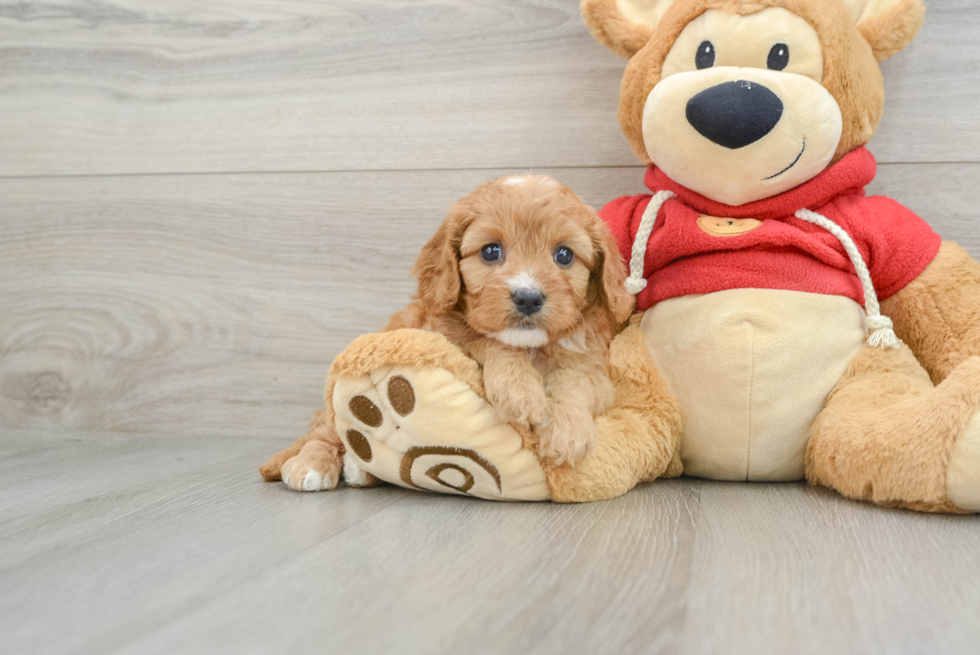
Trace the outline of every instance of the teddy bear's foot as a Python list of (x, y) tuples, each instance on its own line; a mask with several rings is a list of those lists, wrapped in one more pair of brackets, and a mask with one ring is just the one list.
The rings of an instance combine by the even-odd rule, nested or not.
[(846, 375), (829, 397), (826, 407), (816, 419), (808, 446), (806, 467), (808, 480), (833, 488), (850, 497), (886, 505), (933, 512), (980, 511), (980, 356), (967, 359), (936, 387), (908, 347), (886, 350), (865, 346), (852, 361)]
[(440, 335), (412, 329), (361, 336), (340, 356), (332, 369), (332, 407), (335, 427), (345, 447), (344, 477), (351, 486), (370, 486), (375, 479), (414, 489), (500, 500), (548, 500), (550, 496), (545, 473), (533, 452), (525, 447), (523, 436), (510, 425), (500, 420), (482, 394), (477, 365)]
[(947, 471), (947, 492), (950, 499), (959, 508), (975, 513), (980, 512), (980, 411), (969, 422), (963, 434), (959, 437), (954, 445)]
[(652, 362), (638, 328), (633, 324), (615, 339), (610, 350), (611, 377), (617, 389), (617, 405), (595, 419), (596, 443), (590, 455), (573, 465), (558, 466), (537, 457), (537, 439), (530, 431), (502, 422), (486, 399), (479, 366), (439, 334), (409, 329), (366, 335), (354, 341), (331, 366), (326, 392), (330, 405), (315, 418), (308, 435), (274, 456), (259, 470), (266, 480), (286, 479), (288, 487), (300, 490), (329, 489), (336, 485), (342, 463), (344, 476), (350, 486), (372, 486), (382, 481), (409, 488), (498, 500), (554, 500), (560, 502), (580, 502), (609, 499), (628, 492), (636, 483), (679, 474), (678, 437), (682, 422), (681, 410)]

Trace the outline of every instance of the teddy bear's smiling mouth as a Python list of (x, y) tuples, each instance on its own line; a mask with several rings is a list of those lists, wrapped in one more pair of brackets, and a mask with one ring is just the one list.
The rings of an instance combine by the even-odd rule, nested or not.
[(787, 167), (778, 173), (769, 177), (765, 178), (764, 177), (764, 181), (772, 180), (782, 175), (792, 169), (799, 162), (803, 155), (806, 149), (806, 138), (804, 137), (803, 141), (803, 145), (801, 150), (794, 161)]

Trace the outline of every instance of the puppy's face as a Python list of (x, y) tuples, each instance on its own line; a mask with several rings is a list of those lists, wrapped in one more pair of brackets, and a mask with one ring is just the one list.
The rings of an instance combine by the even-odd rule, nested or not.
[[(632, 299), (622, 287), (626, 272), (614, 243), (598, 216), (568, 189), (548, 176), (514, 176), (486, 184), (461, 200), (421, 256), (416, 268), (419, 279), (419, 300), (430, 314), (438, 315), (455, 307), (462, 311), (468, 324), (479, 333), (518, 348), (537, 348), (573, 333), (582, 325), (583, 313), (591, 306), (602, 305), (616, 321), (626, 320), (632, 308)], [(442, 304), (427, 302), (439, 286), (455, 291), (455, 297), (441, 296)]]
[(581, 323), (583, 310), (588, 302), (589, 283), (596, 266), (596, 252), (586, 225), (592, 221), (587, 209), (537, 179), (516, 177), (504, 181), (498, 189), (489, 189), (480, 211), (462, 235), (459, 268), (463, 283), (461, 302), (467, 321), (475, 330), (515, 347), (541, 347), (556, 337), (573, 331)]

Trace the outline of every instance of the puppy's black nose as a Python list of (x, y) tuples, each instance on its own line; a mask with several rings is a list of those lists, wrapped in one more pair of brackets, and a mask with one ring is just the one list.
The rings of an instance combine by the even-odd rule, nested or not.
[(689, 123), (702, 135), (717, 144), (730, 149), (738, 149), (759, 141), (773, 130), (782, 116), (784, 106), (778, 96), (763, 85), (742, 80), (720, 84), (695, 95), (688, 103), (686, 113)]
[(512, 294), (512, 300), (517, 310), (521, 313), (527, 316), (533, 315), (541, 310), (545, 302), (545, 298), (544, 294), (537, 290), (527, 289), (520, 289)]

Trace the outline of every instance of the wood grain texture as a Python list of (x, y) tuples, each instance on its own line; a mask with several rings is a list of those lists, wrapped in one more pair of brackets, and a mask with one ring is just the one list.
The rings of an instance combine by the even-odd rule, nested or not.
[[(531, 168), (552, 172), (597, 207), (617, 196), (643, 192), (642, 176), (614, 120), (622, 62), (593, 43), (578, 19), (577, 0), (167, 0), (0, 0), (0, 641), (3, 651), (28, 654), (289, 652), (514, 653), (974, 653), (980, 640), (980, 531), (974, 519), (881, 510), (800, 485), (731, 485), (683, 479), (647, 485), (616, 501), (582, 506), (492, 504), (392, 488), (300, 495), (260, 481), (254, 466), (299, 435), (322, 400), (323, 377), (332, 358), (356, 335), (380, 327), (413, 291), (408, 267), (453, 200), (490, 178)], [(973, 0), (934, 0), (922, 38), (884, 67), (890, 104), (872, 149), (885, 164), (870, 191), (890, 195), (928, 219), (940, 233), (980, 256), (980, 122), (977, 118), (980, 15)]]
[[(205, 599), (232, 588), (273, 562), (283, 564), (322, 540), (328, 539), (377, 511), (408, 496), (395, 489), (380, 495), (338, 495), (327, 505), (317, 496), (290, 496), (278, 485), (263, 485), (253, 465), (278, 446), (275, 441), (237, 438), (154, 439), (98, 434), (65, 437), (0, 431), (3, 501), (0, 511), (0, 629), (7, 649), (24, 653), (101, 653), (199, 605)], [(11, 439), (21, 442), (16, 458), (5, 452)]]
[(497, 504), (386, 487), (301, 495), (261, 481), (251, 465), (277, 444), (275, 440), (214, 437), (162, 440), (136, 435), (2, 431), (0, 435), (0, 624), (5, 652), (114, 654), (304, 652), (409, 653), (637, 653), (826, 654), (973, 653), (980, 634), (978, 528), (975, 519), (881, 510), (802, 485), (710, 483), (685, 479), (648, 484), (617, 500), (587, 505)]
[[(407, 302), (415, 286), (407, 275), (416, 254), (441, 221), (452, 201), (481, 183), (509, 171), (476, 171), (127, 177), (0, 180), (0, 370), (0, 426), (130, 432), (168, 436), (216, 434), (295, 435), (303, 432), (313, 410), (321, 405), (323, 380), (332, 358), (357, 335), (383, 326), (387, 316)], [(976, 207), (980, 206), (980, 189), (974, 184), (980, 165), (884, 166), (872, 191), (888, 193), (922, 214), (943, 234), (980, 256)], [(559, 170), (555, 175), (597, 206), (619, 195), (642, 192), (642, 168)]]
[[(578, 0), (437, 0), (416, 3), (399, 0), (211, 0), (205, 3), (194, 0), (119, 0), (0, 2), (0, 176), (253, 171), (309, 171), (635, 165), (615, 118), (620, 78), (625, 64), (592, 41), (578, 14)], [(888, 99), (886, 118), (873, 144), (883, 162), (980, 162), (980, 124), (977, 120), (980, 15), (973, 0), (931, 1), (926, 26), (917, 42), (884, 66)]]
[[(68, 178), (0, 181), (0, 354), (0, 425), (136, 432), (165, 435), (226, 434), (292, 435), (304, 431), (314, 409), (322, 406), (323, 381), (331, 359), (357, 335), (383, 327), (389, 314), (406, 304), (415, 287), (408, 274), (417, 252), (439, 225), (454, 199), (503, 172), (463, 171), (458, 172)], [(569, 171), (561, 177), (594, 199), (642, 190), (641, 177), (632, 170)]]
[[(734, 643), (740, 652), (880, 654), (918, 652), (967, 652), (973, 648), (973, 625), (980, 606), (980, 589), (957, 576), (980, 563), (969, 543), (980, 531), (974, 517), (934, 517), (907, 512), (890, 511), (845, 499), (830, 490), (797, 486), (758, 485), (744, 493), (724, 483), (704, 483), (700, 493), (702, 517), (712, 517), (699, 522), (692, 567), (694, 571), (687, 596), (689, 621), (678, 648), (683, 652), (724, 652)], [(732, 506), (733, 493), (740, 495), (737, 509)], [(742, 611), (750, 612), (754, 620), (747, 620)]]

